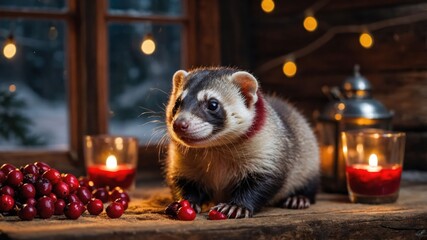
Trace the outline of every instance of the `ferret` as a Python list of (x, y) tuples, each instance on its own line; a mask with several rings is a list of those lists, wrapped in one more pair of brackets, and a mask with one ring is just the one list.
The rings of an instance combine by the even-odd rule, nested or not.
[(319, 154), (316, 139), (307, 121), (293, 106), (277, 97), (265, 95), (261, 92), (257, 79), (250, 73), (232, 68), (218, 67), (195, 69), (191, 71), (179, 70), (173, 76), (172, 90), (166, 110), (166, 118), (167, 132), (170, 137), (165, 164), (166, 181), (175, 199), (187, 199), (199, 214), (202, 204), (214, 202), (214, 209), (234, 218), (251, 217), (264, 206), (279, 206), (284, 208), (297, 209), (307, 208), (314, 203), (319, 181)]

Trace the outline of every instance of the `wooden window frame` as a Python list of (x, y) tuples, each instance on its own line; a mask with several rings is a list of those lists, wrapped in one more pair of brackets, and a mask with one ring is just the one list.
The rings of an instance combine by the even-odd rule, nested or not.
[[(187, 69), (199, 66), (220, 65), (220, 52), (219, 19), (218, 4), (216, 0), (183, 0), (185, 10), (183, 16), (133, 16), (112, 14), (108, 13), (108, 0), (95, 1), (79, 0), (67, 0), (68, 8), (64, 11), (57, 11), (53, 12), (37, 10), (23, 11), (0, 9), (0, 18), (54, 19), (66, 21), (66, 49), (68, 56), (66, 60), (68, 91), (68, 104), (70, 140), (69, 150), (62, 151), (58, 150), (0, 151), (0, 163), (11, 162), (17, 166), (36, 161), (43, 161), (60, 170), (80, 174), (84, 174), (83, 139), (84, 135), (103, 134), (108, 133), (108, 44), (107, 39), (108, 22), (142, 22), (147, 21), (155, 23), (180, 23), (183, 27), (183, 35), (182, 48), (184, 53), (181, 60), (183, 69)], [(158, 169), (159, 149), (151, 144), (146, 146), (140, 146), (139, 168)]]

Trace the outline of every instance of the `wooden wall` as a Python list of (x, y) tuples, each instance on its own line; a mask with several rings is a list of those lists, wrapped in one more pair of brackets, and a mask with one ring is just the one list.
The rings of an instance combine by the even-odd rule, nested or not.
[(282, 56), (306, 46), (334, 26), (367, 24), (385, 19), (416, 14), (427, 15), (427, 2), (419, 0), (369, 0), (349, 1), (331, 0), (315, 14), (319, 22), (319, 28), (313, 33), (306, 32), (302, 26), (304, 11), (317, 2), (310, 0), (275, 0), (276, 7), (273, 13), (267, 14), (260, 9), (260, 0), (221, 0), (220, 8), (221, 16), (221, 28), (222, 64), (246, 69), (254, 73), (261, 81), (264, 91), (277, 93), (287, 98), (303, 111), (305, 115), (313, 121), (313, 112), (322, 108), (328, 100), (321, 92), (321, 86), (338, 86), (346, 77), (351, 75), (354, 64), (359, 64), (363, 75), (372, 83), (374, 97), (396, 113), (393, 122), (394, 129), (407, 132), (405, 168), (427, 170), (427, 20), (385, 28), (373, 32), (375, 43), (371, 49), (364, 49), (358, 43), (358, 34), (352, 33), (338, 34), (326, 44), (307, 55), (297, 59), (298, 73), (294, 78), (287, 78), (282, 74), (281, 64), (262, 72), (259, 67), (270, 60)]

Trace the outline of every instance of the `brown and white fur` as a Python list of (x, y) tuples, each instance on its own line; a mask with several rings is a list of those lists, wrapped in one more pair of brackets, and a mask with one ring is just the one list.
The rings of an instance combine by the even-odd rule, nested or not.
[(305, 118), (286, 102), (278, 98), (263, 95), (254, 76), (246, 72), (228, 68), (201, 68), (188, 72), (181, 70), (176, 72), (173, 77), (173, 88), (166, 111), (166, 120), (170, 141), (166, 163), (166, 179), (176, 199), (188, 199), (199, 213), (203, 203), (214, 202), (215, 209), (235, 218), (250, 217), (264, 206), (277, 206), (296, 209), (306, 208), (315, 201), (319, 176), (319, 163), (318, 148), (315, 137)]

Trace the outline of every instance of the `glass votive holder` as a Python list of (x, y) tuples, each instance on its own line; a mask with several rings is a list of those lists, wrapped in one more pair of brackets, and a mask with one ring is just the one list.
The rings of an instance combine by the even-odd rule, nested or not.
[(135, 179), (138, 155), (138, 141), (135, 137), (121, 136), (99, 135), (90, 135), (85, 136), (84, 145), (84, 152), (86, 169), (89, 179), (93, 181), (96, 187), (108, 187), (111, 189), (115, 187), (120, 187), (126, 190), (133, 190), (135, 186)]
[(399, 192), (404, 154), (405, 140), (405, 133), (401, 132), (395, 132), (378, 129), (365, 129), (361, 130), (354, 130), (342, 132), (343, 155), (346, 162), (346, 177), (347, 185), (350, 201), (354, 203), (365, 203), (372, 204), (391, 203), (397, 200)]

